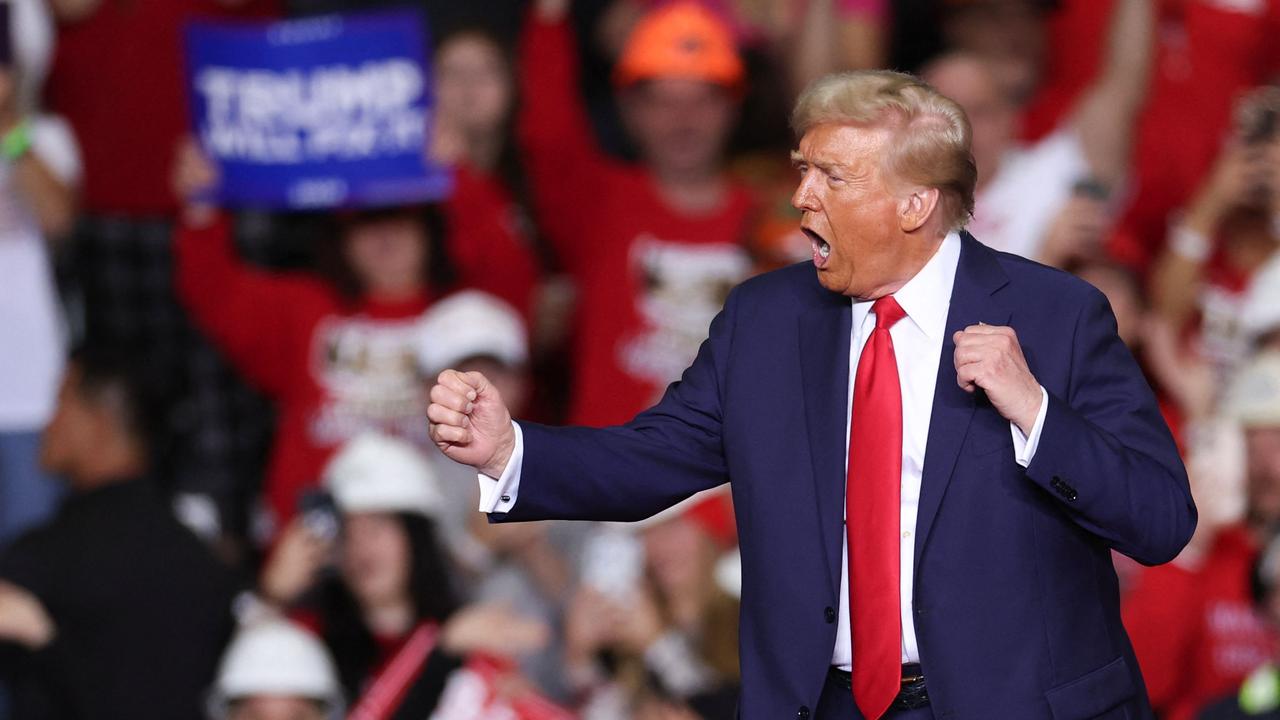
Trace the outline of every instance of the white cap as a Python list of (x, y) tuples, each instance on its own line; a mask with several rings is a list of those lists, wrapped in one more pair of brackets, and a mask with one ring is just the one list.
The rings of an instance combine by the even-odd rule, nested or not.
[(229, 704), (236, 700), (259, 695), (290, 696), (314, 700), (324, 703), (328, 717), (339, 717), (342, 712), (343, 698), (334, 664), (324, 646), (315, 636), (291, 622), (278, 617), (258, 621), (241, 627), (223, 655), (215, 685), (209, 699), (208, 713), (215, 718), (226, 718)]
[(1241, 326), (1248, 338), (1255, 339), (1264, 334), (1280, 329), (1280, 252), (1275, 252), (1254, 274), (1246, 290), (1241, 311)]
[(435, 471), (419, 449), (408, 442), (369, 430), (347, 442), (330, 461), (323, 472), (323, 480), (341, 513), (370, 512), (410, 512), (432, 517), (438, 514), (443, 506), (443, 499), (438, 487)]
[(1246, 427), (1280, 427), (1280, 352), (1271, 351), (1258, 354), (1238, 371), (1227, 391), (1224, 406), (1227, 415)]
[(474, 290), (467, 290), (455, 294), (435, 304), (423, 316), (420, 322), (416, 351), (419, 364), (425, 373), (434, 374), (467, 359), (480, 356), (491, 357), (508, 366), (524, 365), (528, 358), (527, 332), (522, 318), (509, 304), (489, 294)]

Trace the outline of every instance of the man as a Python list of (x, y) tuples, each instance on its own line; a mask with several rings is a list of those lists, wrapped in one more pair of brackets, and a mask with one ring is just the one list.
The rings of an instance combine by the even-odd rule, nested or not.
[[(60, 285), (78, 300), (74, 342), (113, 350), (156, 368), (153, 381), (170, 385), (168, 411), (183, 419), (162, 428), (168, 477), (181, 517), (212, 541), (233, 549), (247, 523), (238, 505), (260, 479), (262, 457), (272, 438), (271, 414), (262, 398), (236, 376), (224, 356), (196, 332), (174, 293), (173, 234), (178, 207), (170, 183), (178, 141), (191, 132), (183, 29), (194, 18), (237, 20), (265, 19), (279, 14), (280, 0), (174, 0), (131, 5), (110, 0), (46, 0), (57, 34), (45, 96), (50, 110), (65, 118), (80, 149), (83, 172), (76, 196), (75, 228), (61, 258), (70, 272)], [(245, 238), (256, 258), (265, 259), (270, 249), (260, 229), (246, 228)]]
[(518, 125), (535, 215), (576, 288), (572, 358), (574, 369), (569, 415), (575, 424), (604, 425), (622, 422), (652, 404), (690, 362), (729, 289), (746, 277), (750, 263), (743, 245), (755, 210), (746, 188), (725, 174), (723, 150), (736, 121), (745, 72), (730, 29), (712, 12), (690, 0), (665, 4), (649, 11), (630, 34), (613, 76), (623, 120), (638, 149), (638, 164), (614, 162), (598, 148), (577, 83), (578, 71), (566, 0), (538, 0), (530, 14), (520, 55), (522, 109)]
[(1149, 564), (1169, 561), (1186, 544), (1197, 518), (1176, 448), (1099, 292), (1068, 275), (989, 249), (955, 230), (971, 209), (975, 174), (967, 120), (959, 107), (909, 75), (874, 71), (828, 76), (805, 92), (794, 111), (801, 182), (793, 198), (814, 248), (813, 268), (797, 265), (753, 279), (733, 291), (696, 360), (658, 405), (624, 426), (594, 430), (515, 425), (483, 376), (443, 372), (428, 411), (437, 444), (452, 458), (480, 469), (483, 507), (502, 520), (548, 517), (636, 520), (699, 490), (731, 480), (742, 555), (741, 718), (1149, 718), (1143, 683), (1120, 620), (1111, 548)]
[(41, 461), (46, 470), (67, 477), (72, 492), (52, 521), (20, 538), (0, 558), (0, 673), (14, 678), (14, 718), (196, 718), (202, 716), (202, 698), (213, 677), (218, 656), (232, 629), (231, 601), (237, 589), (232, 577), (172, 515), (144, 478), (147, 468), (146, 415), (139, 387), (125, 367), (110, 360), (84, 355), (73, 357), (64, 378), (55, 415), (44, 436)]

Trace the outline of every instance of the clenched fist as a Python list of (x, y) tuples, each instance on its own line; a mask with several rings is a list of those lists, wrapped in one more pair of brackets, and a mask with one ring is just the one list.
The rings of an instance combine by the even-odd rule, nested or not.
[(1042, 399), (1040, 385), (1029, 369), (1014, 330), (1010, 327), (980, 324), (970, 326), (954, 334), (955, 349), (954, 360), (959, 385), (969, 393), (981, 388), (1001, 416), (1015, 424), (1025, 435), (1029, 435), (1038, 416)]
[(480, 372), (461, 373), (455, 370), (445, 370), (437, 377), (437, 384), (432, 387), (427, 415), (432, 424), (430, 431), (432, 439), (444, 454), (454, 461), (476, 468), (479, 472), (497, 479), (506, 467), (515, 447), (515, 436), (510, 413), (497, 390)]

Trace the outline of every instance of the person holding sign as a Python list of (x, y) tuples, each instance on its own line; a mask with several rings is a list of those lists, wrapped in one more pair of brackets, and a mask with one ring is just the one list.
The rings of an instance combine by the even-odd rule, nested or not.
[(197, 326), (209, 336), (242, 374), (277, 402), (277, 431), (265, 487), (266, 505), (273, 521), (281, 524), (293, 516), (300, 492), (314, 483), (332, 450), (365, 429), (380, 429), (426, 447), (425, 392), (414, 362), (418, 317), (451, 286), (438, 205), (408, 205), (341, 213), (329, 277), (273, 274), (253, 269), (236, 258), (229, 217), (203, 198), (216, 181), (218, 172), (193, 141), (182, 146), (175, 171), (176, 192), (186, 202), (176, 236), (177, 290)]

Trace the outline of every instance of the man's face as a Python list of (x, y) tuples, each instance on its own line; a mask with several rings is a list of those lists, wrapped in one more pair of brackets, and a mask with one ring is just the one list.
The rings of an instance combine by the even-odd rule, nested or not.
[(347, 230), (344, 247), (346, 258), (365, 293), (377, 295), (401, 295), (413, 292), (421, 288), (428, 251), (425, 227), (419, 219), (409, 214), (358, 222)]
[(100, 415), (85, 399), (79, 389), (79, 372), (73, 364), (67, 368), (60, 386), (55, 413), (43, 433), (40, 460), (41, 467), (50, 473), (72, 477), (76, 474), (81, 459), (93, 451), (101, 420)]
[(711, 83), (696, 80), (668, 78), (641, 82), (623, 92), (621, 106), (625, 121), (638, 146), (645, 161), (660, 174), (707, 172), (716, 169), (736, 116), (736, 102), (727, 89)]
[(467, 34), (455, 37), (438, 50), (435, 71), (438, 118), (470, 137), (478, 135), (487, 136), (500, 132), (510, 111), (513, 99), (513, 90), (509, 73), (500, 48), (483, 36)]
[(968, 7), (952, 13), (945, 23), (944, 34), (950, 46), (960, 51), (972, 53), (987, 59), (1000, 91), (1011, 103), (1018, 104), (1028, 101), (1041, 80), (1046, 50), (1046, 13), (1025, 0), (985, 0), (967, 3)]
[(1280, 427), (1258, 427), (1247, 429), (1245, 434), (1248, 513), (1255, 520), (1268, 525), (1280, 524)]
[(234, 703), (228, 720), (323, 720), (325, 713), (319, 704), (312, 700), (291, 696), (258, 695), (243, 699)]
[(889, 129), (823, 123), (807, 131), (793, 157), (801, 176), (791, 204), (802, 212), (801, 227), (813, 245), (813, 260), (821, 283), (826, 289), (861, 299), (873, 299), (892, 292), (907, 281), (927, 262), (928, 256), (921, 258), (919, 243), (906, 242), (900, 219), (901, 191), (879, 164), (882, 153), (893, 137)]

